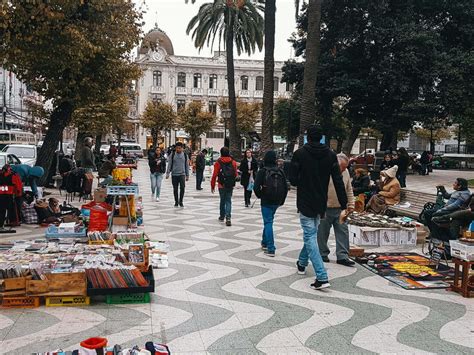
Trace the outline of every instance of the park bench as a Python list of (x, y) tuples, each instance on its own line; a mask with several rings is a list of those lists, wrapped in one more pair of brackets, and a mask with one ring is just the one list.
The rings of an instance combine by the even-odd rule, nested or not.
[[(398, 205), (390, 206), (388, 210), (395, 212), (397, 216), (404, 216), (412, 218), (418, 220), (419, 216), (423, 209), (424, 205), (428, 202), (435, 203), (437, 195), (433, 194), (416, 191), (411, 190), (401, 189), (400, 198), (400, 202)], [(401, 207), (401, 205), (408, 203), (411, 205), (408, 207)]]

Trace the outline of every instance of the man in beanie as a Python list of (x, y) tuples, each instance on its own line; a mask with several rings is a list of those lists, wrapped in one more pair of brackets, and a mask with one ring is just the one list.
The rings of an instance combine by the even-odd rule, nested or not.
[(264, 225), (261, 246), (267, 256), (275, 257), (275, 249), (273, 229), (273, 223), (275, 214), (278, 208), (284, 204), (287, 195), (288, 189), (284, 172), (277, 165), (277, 157), (275, 151), (271, 150), (266, 153), (264, 157), (264, 167), (257, 172), (254, 187), (254, 191), (257, 197), (261, 199), (261, 212)]
[(329, 287), (328, 276), (321, 257), (316, 239), (320, 220), (325, 215), (327, 206), (329, 180), (332, 179), (341, 210), (345, 210), (347, 206), (347, 197), (336, 154), (324, 144), (320, 143), (322, 136), (322, 130), (319, 126), (313, 125), (307, 129), (308, 143), (295, 152), (291, 161), (290, 170), (290, 181), (292, 185), (297, 186), (297, 207), (300, 213), (300, 221), (303, 231), (304, 244), (297, 262), (298, 274), (305, 274), (306, 267), (310, 259), (316, 275), (316, 281), (310, 286), (314, 289), (321, 289)]

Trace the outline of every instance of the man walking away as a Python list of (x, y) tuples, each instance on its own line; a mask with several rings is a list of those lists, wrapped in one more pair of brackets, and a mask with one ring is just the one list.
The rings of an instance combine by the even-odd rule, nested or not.
[(278, 208), (284, 204), (288, 192), (288, 188), (285, 175), (282, 169), (277, 166), (277, 159), (275, 151), (269, 151), (265, 154), (264, 161), (264, 165), (263, 169), (259, 170), (257, 174), (254, 187), (254, 191), (257, 197), (261, 199), (261, 212), (264, 226), (261, 245), (265, 254), (271, 257), (275, 257), (275, 249), (273, 227), (274, 216)]
[(294, 153), (290, 168), (290, 181), (292, 185), (297, 186), (297, 207), (300, 213), (300, 221), (303, 231), (304, 245), (300, 253), (297, 263), (298, 273), (303, 275), (310, 259), (316, 275), (316, 281), (310, 286), (314, 289), (322, 289), (330, 286), (327, 273), (322, 260), (316, 240), (320, 218), (326, 213), (328, 184), (331, 175), (339, 202), (342, 210), (347, 208), (347, 198), (336, 155), (328, 146), (320, 143), (322, 136), (322, 130), (319, 126), (311, 125), (307, 130), (308, 143)]
[(205, 158), (207, 154), (207, 151), (208, 150), (204, 149), (197, 155), (196, 160), (196, 190), (202, 190), (201, 183), (202, 185), (203, 180), (205, 167), (206, 163)]
[(236, 162), (230, 157), (230, 153), (228, 147), (222, 147), (220, 151), (221, 156), (214, 165), (213, 175), (211, 181), (211, 190), (213, 194), (215, 190), (216, 180), (217, 180), (220, 199), (220, 212), (219, 221), (223, 221), (226, 220), (226, 226), (231, 226), (231, 218), (232, 196), (235, 185), (237, 174), (238, 174)]
[[(187, 155), (183, 151), (183, 144), (177, 141), (175, 149), (170, 155), (168, 160), (168, 164), (166, 172), (166, 179), (168, 179), (171, 173), (172, 178), (173, 192), (174, 190), (175, 207), (184, 207), (183, 202), (184, 195), (185, 191), (185, 181), (189, 181), (189, 168), (188, 159)], [(179, 188), (179, 199), (178, 196), (178, 186)]]
[(354, 210), (354, 197), (349, 174), (347, 167), (349, 163), (348, 157), (344, 154), (340, 152), (337, 156), (348, 201), (347, 209), (344, 212), (341, 208), (332, 179), (330, 179), (328, 190), (328, 198), (326, 215), (321, 221), (318, 231), (318, 244), (321, 256), (324, 262), (329, 262), (328, 256), (330, 252), (328, 246), (328, 242), (331, 226), (334, 228), (336, 243), (336, 249), (337, 263), (349, 267), (353, 266), (355, 263), (349, 259), (349, 237), (348, 226), (340, 220), (342, 214), (343, 219)]
[(91, 148), (93, 144), (93, 141), (91, 137), (86, 137), (84, 140), (84, 145), (81, 154), (81, 167), (87, 170), (85, 171), (91, 173), (96, 170), (95, 159), (94, 155)]

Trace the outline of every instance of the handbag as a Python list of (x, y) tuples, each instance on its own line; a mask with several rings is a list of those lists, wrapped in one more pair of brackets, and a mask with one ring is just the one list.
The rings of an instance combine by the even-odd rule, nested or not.
[(253, 177), (250, 177), (249, 182), (247, 186), (247, 191), (253, 191), (254, 187), (254, 181)]

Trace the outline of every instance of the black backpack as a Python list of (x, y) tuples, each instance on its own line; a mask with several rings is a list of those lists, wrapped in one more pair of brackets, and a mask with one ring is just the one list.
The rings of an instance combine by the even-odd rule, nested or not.
[(219, 160), (220, 170), (218, 174), (218, 179), (220, 184), (225, 188), (232, 188), (235, 186), (236, 180), (235, 171), (232, 159), (230, 162), (226, 163), (222, 162), (222, 160)]
[(280, 168), (265, 168), (265, 177), (262, 188), (262, 199), (263, 199), (276, 205), (280, 205), (283, 201), (285, 197), (287, 186), (286, 178), (283, 172)]

